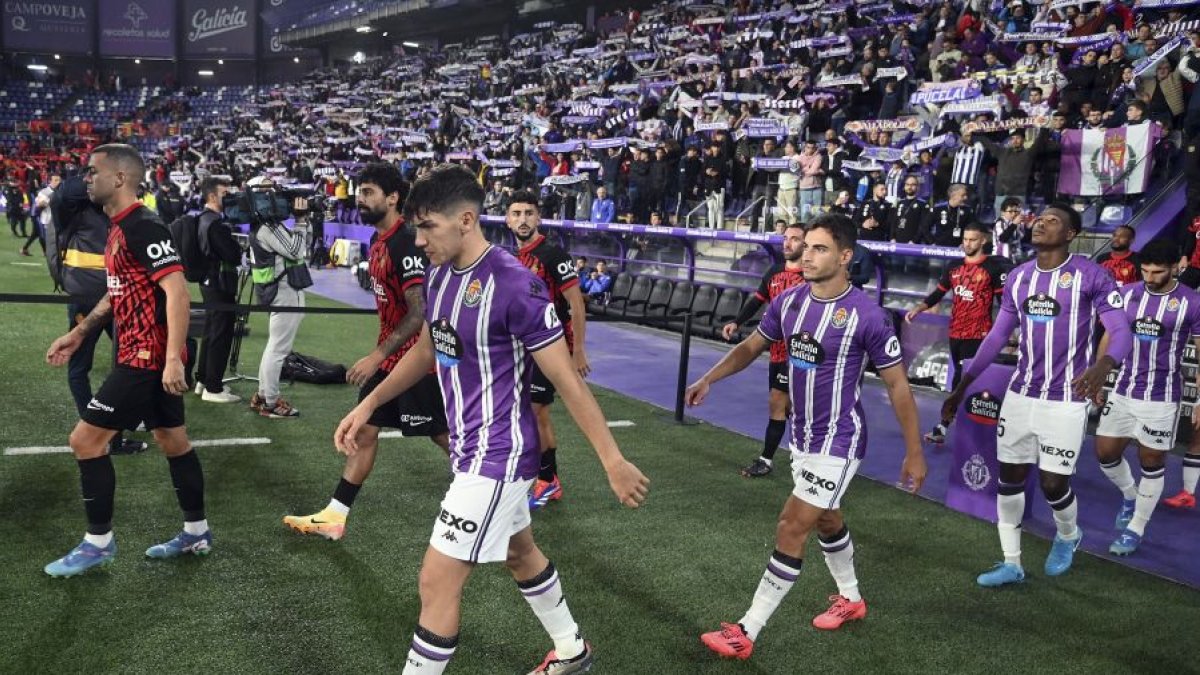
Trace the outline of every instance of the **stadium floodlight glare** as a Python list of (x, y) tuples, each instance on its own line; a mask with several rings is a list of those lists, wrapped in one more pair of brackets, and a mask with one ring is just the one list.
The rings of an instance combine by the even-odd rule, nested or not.
[(134, 59), (134, 63), (138, 65), (142, 64), (140, 58), (136, 58), (138, 59)]
[(361, 33), (370, 33), (373, 29), (368, 25), (364, 25), (356, 28), (356, 32)]
[(293, 62), (298, 64), (300, 61), (299, 57), (293, 57)]
[(385, 31), (382, 33), (382, 37), (388, 37), (389, 33), (388, 31)]
[(199, 70), (198, 73), (199, 76), (210, 77), (214, 75), (214, 71), (210, 70)]
[(61, 58), (62, 57), (58, 54), (54, 54), (53, 56), (55, 60), (60, 60)]
[(219, 59), (218, 61), (218, 65), (224, 65), (224, 61), (223, 59)]
[(27, 68), (32, 71), (43, 72), (48, 70), (48, 66), (41, 64), (28, 64)]
[(355, 63), (360, 64), (364, 63), (366, 59), (364, 53), (360, 51), (354, 53), (351, 60)]
[(401, 44), (405, 47), (412, 48), (419, 48), (420, 45), (417, 43), (409, 41), (406, 41)]

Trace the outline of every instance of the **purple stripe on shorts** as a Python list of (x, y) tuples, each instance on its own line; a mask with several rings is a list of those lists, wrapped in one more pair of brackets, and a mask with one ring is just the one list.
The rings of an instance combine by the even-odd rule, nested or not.
[(481, 525), (476, 535), (476, 539), (471, 551), (469, 558), (469, 562), (478, 562), (478, 557), (482, 547), (489, 526), (493, 518), (495, 511), (503, 492), (504, 483), (500, 481), (496, 481), (492, 498)]
[(767, 570), (783, 580), (794, 582), (798, 578), (798, 574), (785, 572), (780, 568), (775, 565), (773, 561), (768, 563)]
[(545, 593), (558, 584), (558, 578), (556, 573), (555, 576), (549, 581), (538, 588), (532, 589), (521, 589), (521, 592), (527, 597), (534, 597)]
[(414, 640), (411, 645), (412, 650), (428, 659), (436, 661), (447, 661), (452, 657), (452, 652), (449, 654), (440, 654), (432, 651), (424, 647), (415, 640)]

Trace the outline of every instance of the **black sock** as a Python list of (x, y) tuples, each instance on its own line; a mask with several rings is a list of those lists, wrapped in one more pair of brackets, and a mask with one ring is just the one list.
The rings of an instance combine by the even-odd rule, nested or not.
[(81, 483), (81, 491), (88, 523), (87, 533), (97, 535), (104, 535), (112, 530), (116, 476), (110, 456), (106, 454), (100, 457), (78, 461)]
[(781, 442), (786, 430), (786, 421), (771, 419), (767, 426), (762, 454), (762, 458), (772, 460)]
[(552, 447), (545, 450), (541, 455), (541, 461), (539, 473), (539, 480), (552, 481), (557, 474), (556, 447)]
[(204, 503), (204, 480), (201, 465), (197, 455), (194, 450), (190, 449), (187, 453), (174, 457), (169, 457), (168, 461), (172, 480), (180, 507), (183, 512), (185, 522), (193, 522), (205, 520)]
[(361, 483), (357, 485), (349, 482), (344, 478), (340, 478), (333, 495), (333, 498), (347, 507), (351, 507), (361, 487)]

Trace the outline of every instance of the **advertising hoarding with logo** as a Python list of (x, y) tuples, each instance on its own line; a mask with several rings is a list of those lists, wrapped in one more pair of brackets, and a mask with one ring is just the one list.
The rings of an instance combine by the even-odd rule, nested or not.
[(4, 48), (9, 51), (29, 51), (84, 54), (94, 52), (96, 0), (3, 0), (2, 11)]
[(247, 0), (186, 0), (184, 4), (183, 39), (183, 56), (189, 58), (254, 58), (258, 21), (254, 3)]
[(150, 0), (99, 0), (99, 51), (102, 56), (164, 58), (175, 58), (175, 45), (176, 23), (175, 3)]

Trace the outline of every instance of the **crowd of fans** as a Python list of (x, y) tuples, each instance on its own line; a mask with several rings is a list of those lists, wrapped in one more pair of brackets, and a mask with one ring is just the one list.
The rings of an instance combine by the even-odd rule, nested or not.
[[(793, 223), (830, 208), (853, 215), (863, 239), (954, 245), (967, 221), (986, 218), (996, 220), (996, 243), (1020, 251), (1031, 205), (1056, 197), (1063, 129), (1156, 123), (1176, 146), (1188, 145), (1200, 125), (1200, 27), (1193, 0), (1139, 0), (1133, 4), (1088, 2), (883, 2), (740, 0), (723, 5), (673, 2), (599, 18), (594, 28), (544, 22), (506, 39), (494, 36), (345, 69), (315, 71), (299, 82), (263, 88), (217, 123), (191, 116), (188, 101), (200, 91), (177, 91), (137, 112), (133, 125), (176, 124), (181, 132), (158, 143), (145, 184), (149, 193), (175, 183), (185, 196), (207, 174), (229, 175), (235, 184), (264, 173), (286, 182), (314, 184), (330, 198), (336, 220), (353, 221), (354, 171), (370, 160), (394, 161), (410, 180), (441, 160), (468, 164), (488, 189), (488, 212), (500, 213), (513, 190), (541, 188), (544, 216), (603, 222), (617, 221), (763, 230), (777, 218)], [(51, 174), (72, 172), (101, 134), (86, 139), (45, 129), (3, 162), (11, 222), (18, 222)], [(39, 154), (53, 158), (36, 165), (21, 158)]]

